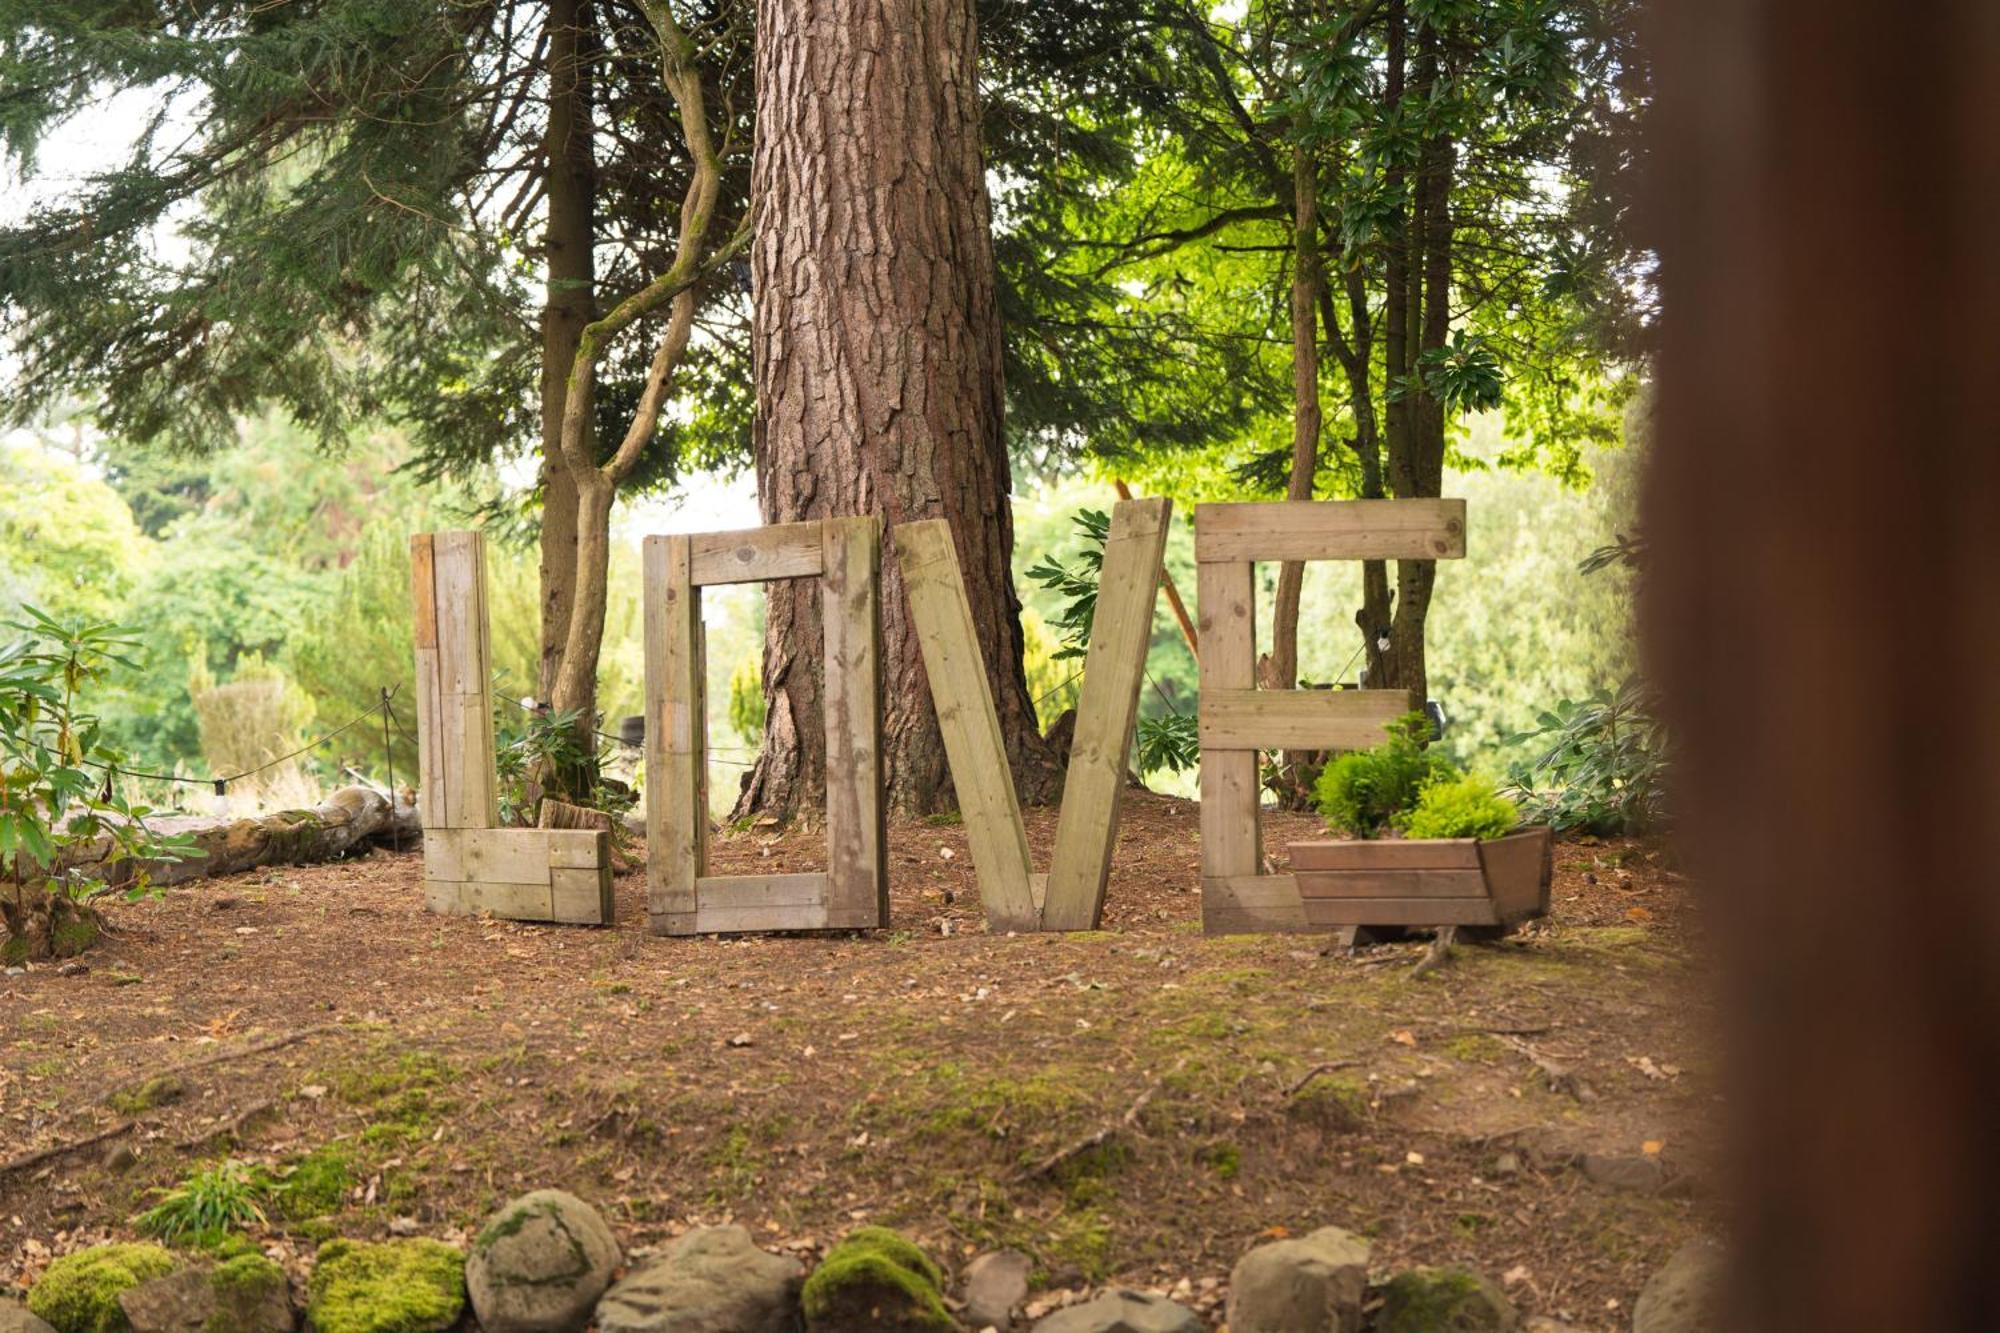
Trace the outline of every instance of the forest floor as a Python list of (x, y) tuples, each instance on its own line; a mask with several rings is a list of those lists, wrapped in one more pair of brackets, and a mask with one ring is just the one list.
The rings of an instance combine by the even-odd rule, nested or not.
[[(1230, 1265), (1255, 1242), (1335, 1223), (1372, 1237), (1377, 1268), (1463, 1263), (1503, 1282), (1522, 1310), (1620, 1330), (1648, 1272), (1714, 1218), (1705, 1151), (1715, 1110), (1691, 893), (1656, 850), (1625, 842), (1559, 842), (1552, 916), (1510, 941), (1460, 947), (1442, 968), (1413, 978), (1421, 942), (1334, 952), (1324, 936), (1202, 936), (1195, 805), (1136, 793), (1128, 802), (1102, 931), (1003, 938), (986, 934), (962, 827), (907, 823), (892, 828), (892, 929), (861, 935), (664, 940), (645, 933), (643, 866), (619, 874), (615, 929), (545, 927), (425, 914), (417, 852), (237, 875), (109, 910), (116, 931), (75, 976), (45, 968), (0, 980), (0, 1162), (64, 1144), (85, 1145), (0, 1174), (0, 1289), (27, 1283), (52, 1256), (129, 1229), (151, 1192), (228, 1153), (294, 1179), (259, 1239), (300, 1265), (323, 1236), (420, 1232), (463, 1240), (496, 1205), (527, 1188), (561, 1186), (592, 1200), (638, 1254), (692, 1225), (732, 1220), (806, 1259), (861, 1221), (899, 1226), (953, 1266), (979, 1250), (1012, 1244), (1034, 1255), (1045, 1291), (1118, 1283), (1179, 1292), (1217, 1317)], [(717, 873), (815, 869), (817, 836), (722, 836), (712, 857)], [(1315, 835), (1315, 820), (1272, 816), (1266, 842)], [(1054, 812), (1029, 812), (1037, 862), (1046, 862)]]

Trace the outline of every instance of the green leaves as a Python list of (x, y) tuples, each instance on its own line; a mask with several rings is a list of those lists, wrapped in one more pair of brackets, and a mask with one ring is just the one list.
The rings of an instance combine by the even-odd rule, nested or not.
[(1655, 716), (1652, 692), (1635, 677), (1614, 690), (1600, 690), (1583, 700), (1565, 700), (1539, 714), (1534, 728), (1508, 739), (1506, 743), (1537, 742), (1544, 748), (1529, 760), (1512, 766), (1507, 793), (1536, 819), (1560, 831), (1575, 830), (1602, 835), (1639, 833), (1655, 826), (1664, 818), (1669, 756), (1667, 732)]
[(1051, 624), (1062, 634), (1063, 644), (1053, 655), (1054, 660), (1078, 659), (1086, 655), (1099, 587), (1110, 520), (1107, 512), (1084, 509), (1073, 522), (1085, 540), (1074, 565), (1065, 565), (1050, 554), (1044, 554), (1027, 572), (1027, 577), (1067, 600)]

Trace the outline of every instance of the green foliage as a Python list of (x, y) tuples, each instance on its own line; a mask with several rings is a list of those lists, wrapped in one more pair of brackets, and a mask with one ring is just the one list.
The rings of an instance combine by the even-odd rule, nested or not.
[(439, 1333), (456, 1325), (465, 1306), (464, 1257), (458, 1250), (431, 1239), (411, 1239), (368, 1244), (338, 1239), (321, 1246), (308, 1285), (308, 1316), (318, 1333)]
[(1604, 835), (1639, 833), (1657, 827), (1664, 817), (1669, 757), (1666, 731), (1655, 715), (1653, 695), (1635, 678), (1615, 690), (1599, 690), (1583, 701), (1564, 700), (1538, 716), (1535, 727), (1513, 739), (1536, 746), (1534, 757), (1512, 766), (1508, 792), (1534, 820), (1562, 831), (1574, 830)]
[(1477, 775), (1435, 779), (1423, 787), (1414, 807), (1402, 815), (1398, 828), (1408, 838), (1497, 838), (1513, 831), (1520, 824), (1520, 812), (1513, 803), (1497, 793), (1491, 780)]
[(730, 673), (728, 697), (728, 721), (739, 737), (751, 748), (761, 745), (768, 704), (762, 686), (761, 655), (753, 653), (744, 657)]
[[(581, 729), (582, 715), (575, 711), (557, 712), (538, 710), (523, 714), (520, 726), (503, 729), (507, 737), (496, 751), (500, 813), (504, 824), (533, 825), (537, 812), (531, 803), (532, 785), (539, 774), (576, 772), (596, 753), (588, 732)], [(583, 793), (550, 793), (568, 800), (588, 799)]]
[[(19, 636), (0, 646), (0, 869), (10, 868), (14, 884), (45, 883), (81, 902), (105, 889), (103, 879), (64, 864), (65, 853), (109, 835), (110, 851), (101, 864), (199, 855), (188, 835), (159, 835), (144, 824), (150, 809), (127, 799), (122, 784), (108, 777), (125, 758), (103, 740), (99, 718), (86, 707), (88, 697), (103, 690), (116, 668), (131, 669), (138, 645), (117, 625), (85, 620), (59, 621), (29, 606), (23, 620), (4, 625)], [(142, 896), (149, 886), (142, 871), (134, 880), (131, 896)]]
[(834, 1325), (846, 1320), (865, 1319), (871, 1309), (880, 1308), (888, 1322), (882, 1326), (906, 1330), (928, 1329), (949, 1330), (958, 1327), (942, 1302), (943, 1273), (927, 1255), (895, 1231), (877, 1225), (856, 1229), (831, 1249), (803, 1285), (802, 1304), (808, 1319)]
[(118, 493), (90, 474), (74, 455), (23, 443), (0, 441), (0, 606), (39, 605), (55, 616), (78, 616), (98, 620), (114, 618), (143, 570), (145, 542)]
[(61, 1333), (126, 1333), (130, 1326), (116, 1299), (120, 1293), (140, 1283), (173, 1271), (178, 1265), (170, 1253), (157, 1245), (137, 1243), (99, 1245), (64, 1257), (51, 1264), (27, 1297), (29, 1310)]
[(1058, 661), (1086, 656), (1101, 577), (1110, 520), (1106, 511), (1085, 509), (1073, 521), (1084, 542), (1073, 564), (1066, 564), (1049, 553), (1026, 572), (1028, 578), (1062, 598), (1062, 607), (1051, 623), (1063, 642), (1053, 656)]
[(159, 1202), (133, 1219), (133, 1224), (140, 1233), (171, 1242), (239, 1231), (268, 1222), (264, 1207), (272, 1186), (264, 1169), (229, 1158), (205, 1170), (197, 1170), (176, 1187), (157, 1191)]
[(1362, 838), (1378, 837), (1415, 803), (1426, 783), (1458, 776), (1448, 761), (1426, 748), (1431, 728), (1425, 714), (1413, 712), (1389, 724), (1387, 740), (1369, 750), (1348, 752), (1337, 757), (1322, 770), (1316, 789), (1318, 809), (1334, 831)]
[(1197, 768), (1200, 758), (1198, 718), (1183, 714), (1170, 714), (1162, 716), (1140, 717), (1135, 728), (1136, 761), (1142, 776), (1158, 772), (1182, 773)]

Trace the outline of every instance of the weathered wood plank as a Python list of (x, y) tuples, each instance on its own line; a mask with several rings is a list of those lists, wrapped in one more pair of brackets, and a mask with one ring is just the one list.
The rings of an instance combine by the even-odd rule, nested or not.
[(1498, 925), (1501, 921), (1490, 899), (1480, 896), (1463, 898), (1307, 898), (1303, 900), (1306, 918), (1314, 927), (1381, 926)]
[(417, 796), (421, 821), (426, 830), (444, 828), (447, 822), (449, 780), (445, 763), (444, 713), (439, 677), (438, 650), (434, 647), (420, 647), (415, 650), (415, 705), (419, 753), (418, 762)]
[(551, 920), (565, 924), (610, 925), (616, 919), (609, 862), (599, 867), (554, 867), (550, 868)]
[(830, 877), (821, 871), (762, 875), (704, 876), (697, 881), (697, 891), (702, 907), (800, 906), (827, 903), (830, 895)]
[(823, 712), (827, 758), (828, 909), (831, 916), (881, 926), (888, 921), (887, 837), (881, 773), (880, 520), (868, 517), (826, 519), (822, 524), (822, 609), (825, 697)]
[[(1211, 695), (1255, 688), (1254, 594), (1253, 567), (1248, 561), (1207, 562), (1198, 563), (1198, 580), (1200, 713), (1205, 722)], [(1200, 766), (1202, 869), (1204, 881), (1256, 875), (1261, 867), (1260, 792), (1255, 751), (1204, 750)]]
[(1478, 869), (1418, 869), (1304, 870), (1295, 865), (1293, 871), (1301, 896), (1309, 900), (1319, 898), (1458, 898), (1487, 896), (1486, 876)]
[(1054, 931), (1095, 929), (1099, 925), (1119, 821), (1171, 511), (1169, 499), (1123, 500), (1114, 507), (1104, 556), (1055, 841), (1041, 909), (1041, 929)]
[(1200, 696), (1198, 729), (1203, 752), (1260, 749), (1351, 750), (1368, 748), (1387, 739), (1386, 723), (1412, 710), (1408, 690), (1273, 690), (1204, 688)]
[(1202, 884), (1204, 933), (1215, 934), (1304, 931), (1313, 928), (1306, 917), (1304, 902), (1291, 875), (1251, 875), (1203, 878)]
[(648, 915), (652, 933), (676, 933), (676, 922), (691, 922), (697, 908), (696, 882), (704, 870), (708, 814), (702, 798), (705, 763), (704, 683), (700, 673), (700, 595), (690, 576), (690, 540), (684, 536), (648, 537), (643, 545), (647, 721), (648, 821)]
[(831, 928), (828, 909), (824, 902), (814, 904), (718, 905), (703, 901), (692, 916), (691, 932), (698, 934), (752, 933), (787, 931), (817, 931)]
[(690, 579), (695, 586), (756, 582), (784, 578), (821, 576), (823, 569), (821, 522), (811, 521), (735, 531), (697, 534), (690, 538)]
[(899, 524), (893, 532), (904, 581), (989, 924), (993, 930), (1037, 930), (1040, 917), (1031, 892), (1029, 851), (1012, 776), (949, 524), (935, 519)]
[(1195, 515), (1197, 561), (1371, 560), (1376, 559), (1451, 559), (1465, 556), (1465, 501), (1455, 498), (1302, 502), (1214, 503), (1197, 505)]
[(547, 921), (552, 919), (552, 891), (548, 881), (517, 883), (482, 881), (455, 882), (426, 879), (426, 900), (430, 911), (450, 915), (468, 915), (489, 914), (506, 919)]
[(1293, 871), (1313, 870), (1422, 869), (1480, 869), (1481, 863), (1478, 839), (1391, 839), (1323, 841), (1290, 844), (1290, 860)]
[(1503, 921), (1518, 921), (1547, 912), (1549, 904), (1548, 895), (1552, 850), (1552, 831), (1540, 826), (1476, 844), (1479, 858), (1496, 912)]

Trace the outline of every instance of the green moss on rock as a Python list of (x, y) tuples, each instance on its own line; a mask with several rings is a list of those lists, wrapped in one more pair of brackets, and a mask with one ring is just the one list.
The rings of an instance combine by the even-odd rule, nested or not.
[(188, 1089), (184, 1080), (175, 1075), (161, 1075), (150, 1079), (136, 1087), (113, 1092), (107, 1100), (110, 1107), (121, 1114), (128, 1116), (136, 1116), (179, 1101), (186, 1095)]
[(1386, 1286), (1379, 1325), (1381, 1333), (1511, 1333), (1518, 1325), (1518, 1316), (1503, 1293), (1491, 1281), (1464, 1269), (1422, 1268), (1398, 1275)]
[(943, 1274), (936, 1264), (915, 1245), (893, 1230), (872, 1225), (856, 1230), (831, 1249), (804, 1285), (801, 1303), (813, 1328), (838, 1329), (865, 1327), (887, 1330), (950, 1330), (956, 1327), (942, 1300)]
[(49, 1266), (28, 1297), (29, 1310), (61, 1333), (125, 1333), (130, 1324), (117, 1300), (120, 1293), (144, 1281), (167, 1274), (178, 1265), (173, 1256), (161, 1246), (140, 1243), (102, 1245), (68, 1255)]
[(464, 1257), (458, 1250), (434, 1240), (420, 1239), (371, 1243), (338, 1240), (321, 1247), (308, 1287), (308, 1314), (317, 1333), (440, 1333), (456, 1324), (465, 1304)]

